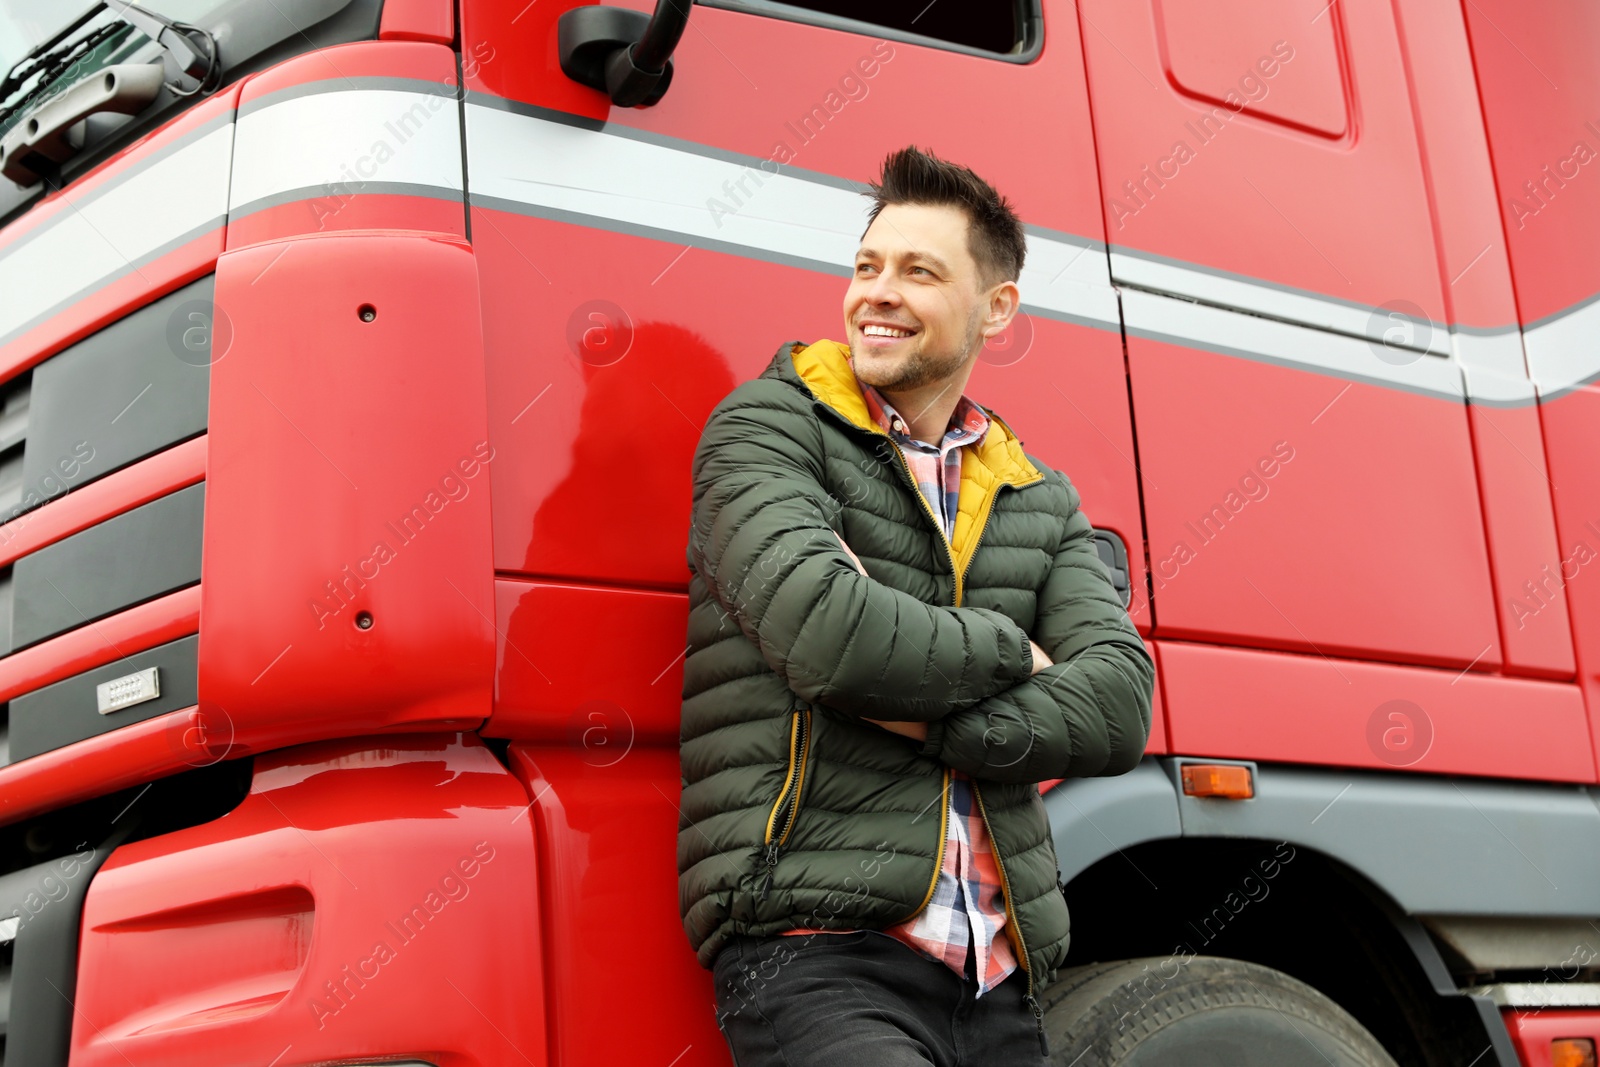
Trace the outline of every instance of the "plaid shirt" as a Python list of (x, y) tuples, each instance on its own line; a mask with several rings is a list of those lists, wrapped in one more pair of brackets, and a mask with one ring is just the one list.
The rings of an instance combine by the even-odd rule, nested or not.
[[(948, 817), (942, 864), (929, 905), (911, 919), (880, 932), (905, 943), (963, 976), (970, 946), (980, 980), (975, 998), (998, 985), (1019, 966), (1002, 928), (1006, 918), (1001, 878), (981, 813), (976, 807), (969, 776), (951, 767)], [(960, 399), (941, 443), (935, 446), (909, 438), (907, 424), (879, 392), (863, 383), (861, 387), (871, 416), (897, 444), (925, 500), (941, 522), (947, 540), (953, 535), (960, 481), (962, 447), (982, 440), (990, 425), (986, 414), (965, 396)], [(852, 931), (793, 929), (784, 934), (843, 933)]]

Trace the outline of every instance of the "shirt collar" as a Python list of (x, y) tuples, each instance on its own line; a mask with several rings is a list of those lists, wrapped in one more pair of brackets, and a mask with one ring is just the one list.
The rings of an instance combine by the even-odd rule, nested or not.
[(899, 443), (936, 448), (941, 452), (950, 447), (957, 447), (981, 441), (989, 429), (990, 421), (984, 411), (965, 395), (960, 397), (941, 441), (937, 444), (917, 441), (910, 436), (908, 424), (887, 399), (875, 388), (858, 380), (859, 385), (869, 413), (876, 424)]

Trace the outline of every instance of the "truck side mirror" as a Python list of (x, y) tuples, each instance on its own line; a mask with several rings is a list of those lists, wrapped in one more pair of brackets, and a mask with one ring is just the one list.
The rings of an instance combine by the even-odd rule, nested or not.
[(607, 93), (613, 104), (620, 107), (653, 106), (664, 96), (672, 77), (671, 57), (687, 25), (691, 0), (659, 0), (652, 16), (634, 10), (600, 5), (588, 5), (567, 10), (558, 20), (558, 46), (561, 69), (568, 77), (580, 83)]

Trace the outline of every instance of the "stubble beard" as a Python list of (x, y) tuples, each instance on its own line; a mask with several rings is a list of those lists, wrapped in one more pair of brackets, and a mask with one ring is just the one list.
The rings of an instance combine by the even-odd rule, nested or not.
[[(917, 347), (896, 367), (888, 370), (885, 380), (872, 380), (871, 371), (860, 379), (880, 391), (895, 392), (917, 389), (939, 382), (955, 374), (974, 352), (980, 340), (981, 322), (979, 316), (972, 314), (969, 318), (966, 341), (961, 352), (955, 355), (941, 356)], [(863, 368), (857, 367), (858, 376)]]

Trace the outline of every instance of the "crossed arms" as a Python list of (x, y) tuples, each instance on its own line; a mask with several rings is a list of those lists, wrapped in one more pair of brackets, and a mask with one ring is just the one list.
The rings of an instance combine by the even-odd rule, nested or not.
[[(891, 720), (887, 721), (874, 719), (863, 716), (863, 720), (882, 727), (892, 732), (923, 743), (928, 739), (927, 722), (915, 721), (903, 722)], [(1042, 648), (1030, 638), (1029, 643), (1032, 656), (1031, 674), (1036, 674), (1046, 667), (1051, 666), (1052, 662)], [(857, 570), (864, 575), (867, 574), (866, 567), (841, 536), (836, 534), (843, 549), (851, 558)]]
[(932, 605), (868, 577), (834, 530), (845, 505), (824, 490), (822, 431), (808, 405), (783, 383), (760, 379), (743, 386), (713, 411), (694, 457), (690, 559), (714, 597), (796, 695), (921, 741), (918, 752), (979, 778), (1017, 782), (1122, 773), (1137, 764), (1148, 736), (1154, 668), (1095, 554), (1092, 529), (1069, 482), (1056, 472), (1068, 499), (1064, 534), (1039, 595), (1034, 636), (999, 611)]

